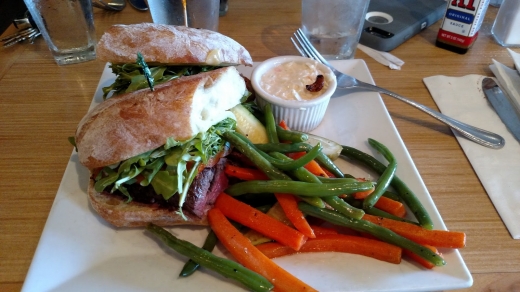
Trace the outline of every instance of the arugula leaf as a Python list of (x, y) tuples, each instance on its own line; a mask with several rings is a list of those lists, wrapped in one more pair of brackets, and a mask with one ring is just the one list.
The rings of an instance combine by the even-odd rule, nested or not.
[[(114, 83), (109, 86), (103, 88), (103, 97), (105, 100), (112, 91), (114, 96), (121, 93), (131, 92), (148, 87), (147, 80), (145, 76), (145, 71), (141, 65), (134, 63), (130, 63), (126, 64), (111, 64), (110, 66), (113, 72), (116, 76)], [(148, 64), (151, 76), (154, 80), (154, 84), (157, 85), (183, 76), (187, 76), (209, 71), (220, 68), (217, 66), (172, 66), (160, 65), (156, 66)]]
[(158, 171), (151, 183), (156, 193), (163, 196), (164, 199), (166, 200), (173, 196), (174, 194), (178, 192), (177, 185), (177, 175), (172, 175), (167, 171)]

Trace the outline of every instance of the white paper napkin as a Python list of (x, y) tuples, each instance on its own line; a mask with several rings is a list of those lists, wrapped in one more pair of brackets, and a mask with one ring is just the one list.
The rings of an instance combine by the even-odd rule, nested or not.
[(489, 66), (493, 73), (496, 77), (499, 85), (505, 93), (505, 94), (515, 108), (516, 112), (520, 114), (520, 73), (508, 67), (493, 59), (493, 64)]
[(517, 71), (520, 73), (520, 54), (515, 52), (512, 50), (508, 48), (507, 49), (510, 55), (513, 60)]
[(404, 65), (404, 61), (389, 53), (381, 51), (376, 50), (368, 47), (358, 43), (357, 48), (364, 52), (368, 55), (373, 58), (380, 63), (384, 65), (389, 67), (390, 69), (399, 70), (400, 70), (402, 65)]
[(482, 79), (486, 76), (474, 75), (469, 75), (462, 77), (435, 76), (424, 78), (423, 80), (440, 110), (445, 114), (461, 121), (498, 134), (505, 138), (506, 142), (504, 147), (498, 150), (487, 148), (470, 141), (454, 132), (461, 146), (500, 216), (514, 239), (520, 239), (520, 145), (502, 122), (485, 96), (481, 88)]

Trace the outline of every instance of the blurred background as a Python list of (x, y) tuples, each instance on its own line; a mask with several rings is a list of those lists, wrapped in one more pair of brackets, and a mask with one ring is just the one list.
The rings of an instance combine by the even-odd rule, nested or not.
[(23, 0), (0, 0), (0, 34), (4, 32), (14, 19), (22, 18), (26, 10), (27, 10)]

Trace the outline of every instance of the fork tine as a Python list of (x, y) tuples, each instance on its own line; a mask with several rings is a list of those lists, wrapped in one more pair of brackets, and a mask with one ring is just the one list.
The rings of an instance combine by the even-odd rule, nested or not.
[(308, 39), (300, 28), (298, 28), (297, 33), (300, 38), (300, 39), (304, 46), (308, 48), (311, 52), (311, 54), (309, 54), (313, 56), (314, 60), (315, 59), (324, 64), (329, 65), (327, 60), (322, 56), (310, 42), (309, 39)]
[(309, 58), (319, 61), (316, 57), (312, 50), (310, 49), (306, 43), (302, 40), (301, 36), (296, 33), (294, 34), (297, 41), (300, 46), (301, 50), (305, 53), (304, 56), (306, 56)]
[(300, 54), (301, 55), (304, 57), (309, 57), (302, 49), (294, 39), (292, 36), (291, 38), (290, 38), (294, 46)]

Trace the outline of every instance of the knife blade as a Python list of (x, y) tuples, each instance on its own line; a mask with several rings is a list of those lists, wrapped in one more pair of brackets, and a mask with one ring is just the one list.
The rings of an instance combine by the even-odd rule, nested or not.
[(508, 98), (492, 78), (484, 78), (482, 82), (482, 88), (484, 93), (491, 104), (503, 122), (516, 139), (516, 140), (520, 142), (520, 116), (515, 110)]

